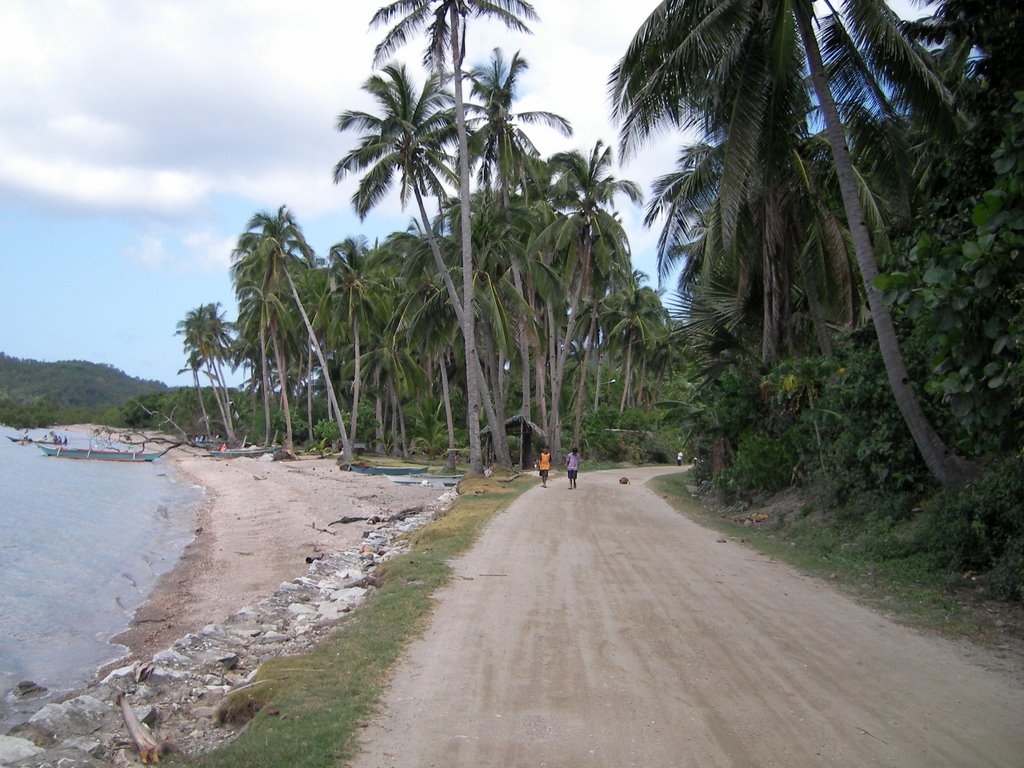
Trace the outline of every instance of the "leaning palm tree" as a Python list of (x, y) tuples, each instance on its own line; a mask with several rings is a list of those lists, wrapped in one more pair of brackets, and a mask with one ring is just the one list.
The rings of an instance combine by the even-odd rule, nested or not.
[[(610, 77), (615, 113), (622, 122), (621, 136), (624, 153), (629, 153), (659, 129), (670, 126), (703, 128), (707, 135), (726, 130), (737, 162), (731, 186), (742, 189), (748, 172), (758, 172), (779, 158), (758, 153), (765, 148), (762, 136), (792, 129), (770, 119), (774, 106), (791, 98), (808, 69), (832, 150), (845, 212), (879, 345), (896, 402), (930, 471), (944, 486), (958, 485), (971, 476), (971, 468), (946, 447), (926, 418), (910, 382), (889, 311), (874, 283), (878, 267), (847, 144), (848, 137), (832, 91), (849, 110), (872, 109), (896, 126), (910, 108), (926, 116), (934, 127), (950, 125), (949, 95), (931, 69), (927, 53), (902, 34), (900, 21), (882, 0), (847, 0), (841, 17), (836, 11), (818, 21), (811, 0), (663, 0), (643, 23)], [(739, 209), (738, 199), (727, 204), (723, 219), (728, 234)], [(820, 41), (814, 30), (815, 23), (824, 32)]]
[[(283, 292), (286, 285), (307, 330), (309, 341), (317, 355), (326, 386), (328, 398), (337, 420), (343, 449), (343, 459), (352, 460), (351, 446), (346, 435), (341, 409), (338, 405), (327, 362), (309, 318), (305, 310), (289, 268), (309, 268), (315, 265), (315, 257), (293, 215), (284, 205), (273, 214), (267, 211), (257, 212), (249, 221), (245, 231), (239, 238), (233, 257), (232, 271), (237, 284), (260, 284), (263, 294)], [(281, 381), (281, 395), (286, 425), (285, 450), (293, 450), (293, 441), (287, 391), (287, 367), (282, 350), (280, 334), (272, 332), (271, 337)], [(274, 312), (271, 323), (276, 327), (278, 314)]]
[[(482, 378), (476, 340), (474, 316), (474, 271), (471, 236), (469, 152), (463, 93), (463, 66), (465, 53), (466, 25), (470, 16), (496, 19), (514, 31), (529, 32), (521, 17), (532, 21), (537, 17), (532, 5), (524, 0), (396, 0), (377, 11), (371, 22), (372, 27), (394, 23), (375, 50), (375, 65), (385, 61), (425, 26), (428, 40), (423, 63), (438, 76), (448, 67), (454, 93), (454, 113), (458, 144), (458, 178), (462, 264), (462, 287), (460, 324), (466, 349), (467, 401), (467, 423), (470, 440), (470, 474), (481, 474), (483, 470), (479, 425)], [(504, 428), (491, 422), (494, 430)]]

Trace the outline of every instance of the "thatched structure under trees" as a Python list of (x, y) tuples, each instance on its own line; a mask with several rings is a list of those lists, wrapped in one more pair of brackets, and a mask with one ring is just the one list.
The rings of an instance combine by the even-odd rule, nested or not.
[[(507, 436), (519, 438), (519, 449), (518, 456), (520, 469), (531, 465), (538, 453), (534, 448), (534, 438), (538, 438), (543, 443), (547, 439), (544, 430), (538, 425), (521, 415), (517, 415), (505, 420), (505, 431)], [(492, 464), (495, 459), (489, 426), (481, 430), (481, 439), (485, 464)]]

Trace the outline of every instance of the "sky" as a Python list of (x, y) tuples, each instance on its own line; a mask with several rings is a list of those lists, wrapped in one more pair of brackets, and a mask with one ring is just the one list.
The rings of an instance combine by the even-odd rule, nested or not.
[[(368, 24), (383, 0), (5, 0), (0, 5), (0, 351), (9, 356), (47, 361), (84, 360), (112, 365), (135, 377), (190, 386), (177, 324), (194, 307), (219, 301), (230, 321), (238, 313), (229, 273), (231, 251), (252, 214), (288, 205), (318, 256), (349, 236), (383, 237), (405, 227), (416, 211), (400, 209), (397, 191), (360, 222), (350, 203), (358, 177), (333, 184), (333, 165), (353, 147), (358, 134), (336, 131), (337, 114), (349, 109), (375, 109), (360, 87), (373, 72), (373, 50), (386, 31)], [(618, 149), (607, 96), (607, 77), (657, 0), (533, 0), (541, 20), (531, 23), (532, 36), (513, 32), (494, 22), (470, 21), (466, 64), (485, 64), (493, 47), (520, 53), (530, 65), (521, 80), (517, 109), (553, 111), (573, 123), (570, 139), (540, 127), (527, 128), (543, 156), (573, 148), (587, 152), (600, 140)], [(683, 138), (665, 135), (613, 170), (617, 178), (634, 180), (647, 192), (652, 179), (672, 168)], [(655, 280), (657, 232), (642, 227), (643, 210), (623, 198), (616, 206), (630, 239), (634, 266)], [(422, 84), (422, 36), (396, 54)]]

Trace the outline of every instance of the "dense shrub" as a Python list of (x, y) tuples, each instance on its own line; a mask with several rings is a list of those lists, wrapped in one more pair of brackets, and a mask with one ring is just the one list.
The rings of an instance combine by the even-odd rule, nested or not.
[(722, 471), (715, 480), (716, 486), (728, 492), (774, 492), (789, 486), (792, 482), (799, 458), (792, 431), (788, 431), (778, 438), (774, 438), (763, 432), (751, 433), (742, 437), (729, 467)]
[(988, 572), (988, 584), (994, 596), (1024, 602), (1024, 484), (1024, 458), (1018, 456), (993, 469), (971, 486), (959, 492), (944, 492), (936, 495), (928, 505), (929, 535), (926, 542), (934, 554), (938, 565), (959, 571)]
[[(807, 461), (807, 466), (817, 468), (815, 480), (829, 491), (834, 499), (846, 498), (853, 494), (876, 491), (898, 493), (923, 490), (931, 480), (893, 397), (880, 355), (873, 344), (847, 353), (835, 378), (822, 392), (817, 404), (817, 435), (821, 446), (814, 461)], [(804, 441), (805, 448), (813, 449)]]

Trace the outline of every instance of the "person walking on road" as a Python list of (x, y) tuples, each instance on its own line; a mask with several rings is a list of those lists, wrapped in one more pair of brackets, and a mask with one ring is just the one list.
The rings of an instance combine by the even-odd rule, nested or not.
[(542, 487), (546, 488), (551, 462), (551, 457), (546, 445), (541, 450), (538, 463), (539, 474), (542, 482)]
[(566, 468), (571, 490), (576, 489), (578, 471), (580, 467), (582, 459), (575, 445), (569, 454), (566, 458)]

